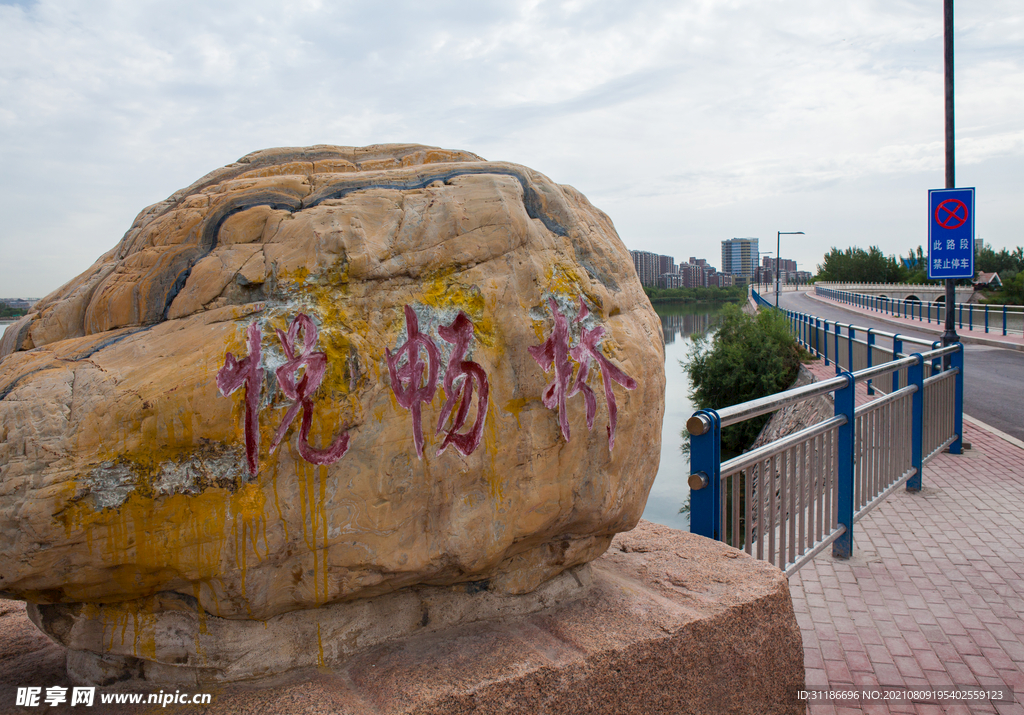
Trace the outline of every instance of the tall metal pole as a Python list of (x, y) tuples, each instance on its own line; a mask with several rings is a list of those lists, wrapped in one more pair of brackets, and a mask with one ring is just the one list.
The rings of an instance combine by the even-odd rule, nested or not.
[(791, 232), (783, 232), (779, 231), (777, 234), (777, 248), (775, 261), (776, 273), (775, 309), (779, 308), (779, 294), (780, 290), (779, 286), (780, 265), (781, 260), (780, 253), (780, 238), (782, 234), (791, 235), (805, 235), (803, 231)]
[(780, 242), (781, 232), (777, 232), (777, 248), (775, 261), (776, 275), (775, 307), (777, 310), (779, 306), (779, 282), (780, 260), (779, 261), (780, 253)]
[[(953, 52), (953, 0), (944, 0), (944, 68), (945, 90), (945, 178), (946, 188), (955, 188), (954, 117), (954, 75)], [(955, 280), (947, 278), (945, 282), (945, 305), (946, 309), (944, 331), (942, 338), (943, 345), (947, 346), (959, 341), (954, 324), (955, 302)]]

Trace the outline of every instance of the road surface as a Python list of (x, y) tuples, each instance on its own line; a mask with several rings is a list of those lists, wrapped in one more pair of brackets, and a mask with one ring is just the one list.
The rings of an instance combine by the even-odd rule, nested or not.
[[(965, 348), (964, 413), (1020, 440), (1024, 440), (1024, 352), (1009, 349), (967, 344)], [(933, 341), (939, 339), (936, 334), (904, 329), (879, 320), (869, 312), (852, 311), (813, 299), (803, 292), (793, 293), (780, 293), (780, 307), (811, 314), (827, 319)], [(878, 344), (891, 346), (891, 342), (878, 338)]]

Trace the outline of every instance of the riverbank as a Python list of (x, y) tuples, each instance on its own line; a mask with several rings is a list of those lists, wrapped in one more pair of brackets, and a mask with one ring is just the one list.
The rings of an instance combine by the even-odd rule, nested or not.
[(747, 299), (747, 290), (745, 285), (725, 288), (711, 287), (666, 289), (648, 287), (643, 288), (652, 304), (679, 303), (707, 303), (740, 302)]

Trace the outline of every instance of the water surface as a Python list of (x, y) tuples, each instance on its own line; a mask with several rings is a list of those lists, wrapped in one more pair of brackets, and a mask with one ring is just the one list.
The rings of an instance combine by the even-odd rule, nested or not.
[(690, 335), (705, 334), (713, 325), (723, 305), (716, 303), (695, 303), (691, 304), (661, 304), (653, 306), (661, 319), (665, 342), (665, 366), (666, 380), (665, 415), (663, 424), (660, 466), (643, 515), (644, 519), (678, 529), (689, 530), (689, 515), (679, 513), (680, 508), (690, 500), (687, 479), (689, 473), (689, 459), (681, 450), (686, 419), (695, 411), (689, 399), (689, 380), (678, 362), (685, 357), (692, 343)]

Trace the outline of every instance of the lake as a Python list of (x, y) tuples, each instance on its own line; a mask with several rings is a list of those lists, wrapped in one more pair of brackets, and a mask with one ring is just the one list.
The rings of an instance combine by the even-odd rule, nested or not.
[(687, 353), (692, 342), (690, 338), (692, 334), (705, 334), (713, 325), (724, 304), (713, 303), (663, 304), (653, 306), (661, 319), (665, 340), (666, 406), (662, 432), (661, 461), (643, 516), (646, 520), (683, 530), (689, 530), (689, 514), (679, 514), (679, 509), (689, 501), (689, 488), (687, 484), (689, 473), (689, 458), (680, 451), (686, 421), (695, 410), (689, 399), (689, 381), (679, 362)]

